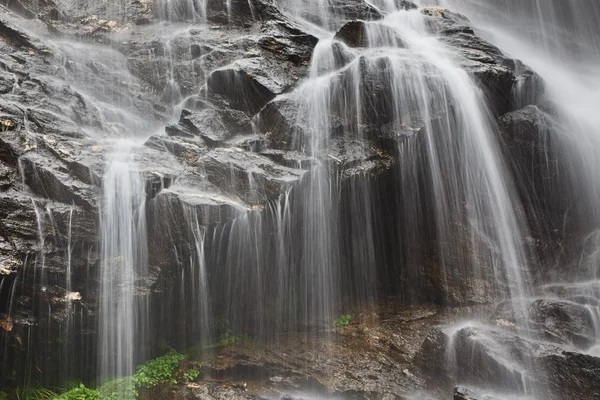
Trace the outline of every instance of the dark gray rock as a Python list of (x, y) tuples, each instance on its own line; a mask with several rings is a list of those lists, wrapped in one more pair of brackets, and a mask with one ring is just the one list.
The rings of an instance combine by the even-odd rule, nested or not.
[(30, 38), (27, 34), (15, 27), (14, 27), (12, 23), (4, 19), (0, 19), (0, 34), (4, 40), (10, 44), (28, 49), (32, 49), (36, 47), (32, 42)]
[[(496, 319), (497, 327), (476, 324), (464, 327), (451, 327), (447, 333), (438, 329), (432, 330), (424, 341), (414, 361), (432, 381), (432, 385), (437, 385), (441, 390), (459, 380), (470, 386), (480, 387), (510, 396), (524, 392), (526, 383), (527, 388), (550, 399), (574, 398), (579, 399), (589, 398), (589, 394), (598, 392), (597, 380), (591, 377), (597, 372), (599, 359), (588, 354), (576, 352), (571, 348), (547, 342), (545, 337), (518, 336), (513, 324), (504, 319)], [(578, 312), (565, 311), (562, 304), (546, 305), (538, 304), (539, 311), (532, 312), (531, 325), (535, 325), (540, 313), (561, 308), (560, 312), (550, 311), (553, 319), (558, 314), (562, 314), (561, 321), (565, 320), (563, 311), (568, 312), (573, 318), (577, 318)], [(462, 396), (457, 398), (488, 398), (474, 391), (461, 389), (454, 394)], [(535, 366), (537, 373), (534, 374), (531, 366)]]
[(98, 188), (75, 179), (71, 176), (67, 167), (63, 164), (59, 162), (53, 161), (51, 157), (41, 155), (37, 150), (24, 155), (20, 160), (25, 182), (34, 192), (41, 197), (54, 199), (68, 204), (72, 203), (85, 208), (90, 211), (96, 210), (97, 204), (97, 200)]
[(335, 36), (335, 39), (339, 40), (351, 47), (405, 47), (403, 40), (399, 37), (394, 29), (381, 24), (373, 24), (363, 21), (351, 21), (342, 26)]
[(335, 35), (335, 39), (339, 40), (345, 43), (351, 47), (368, 47), (369, 43), (367, 30), (365, 26), (366, 23), (363, 21), (350, 21), (343, 26)]
[(569, 176), (569, 168), (563, 146), (560, 144), (561, 128), (554, 117), (537, 106), (530, 105), (522, 109), (505, 114), (498, 119), (501, 137), (505, 150), (514, 174), (517, 178), (518, 187), (524, 204), (528, 204), (530, 225), (536, 237), (556, 237), (556, 234), (564, 229), (570, 230), (569, 225), (575, 216), (568, 211), (575, 206), (572, 211), (576, 211), (578, 207), (574, 204), (577, 197)]
[(332, 0), (328, 2), (329, 12), (344, 20), (377, 20), (383, 18), (383, 13), (365, 1), (361, 0)]
[(459, 386), (454, 388), (454, 392), (453, 397), (454, 400), (501, 400), (498, 398), (486, 395), (481, 395), (476, 391), (469, 388)]
[(496, 47), (476, 35), (470, 25), (470, 21), (462, 15), (440, 7), (427, 7), (422, 9), (422, 12), (430, 17), (428, 21), (431, 30), (438, 35), (449, 45), (458, 51), (462, 58), (459, 62), (461, 66), (467, 70), (480, 85), (484, 91), (489, 104), (496, 116), (502, 115), (512, 109), (512, 90), (520, 75), (529, 73), (527, 69), (521, 67), (517, 68), (515, 61), (506, 56)]
[(272, 53), (279, 59), (288, 61), (299, 66), (305, 65), (309, 63), (312, 55), (312, 52), (318, 41), (317, 38), (309, 34), (294, 26), (293, 22), (287, 20), (285, 17), (280, 20), (271, 20), (264, 22), (261, 26), (261, 34), (265, 35), (257, 41), (260, 47)]
[(418, 9), (418, 6), (414, 3), (410, 1), (404, 0), (397, 0), (396, 2), (396, 6), (398, 9), (411, 10)]
[(208, 108), (203, 110), (191, 112), (183, 109), (179, 123), (183, 130), (189, 132), (194, 135), (200, 136), (208, 145), (213, 147), (223, 145), (225, 141), (237, 135), (246, 135), (252, 133), (251, 120), (244, 112), (227, 108), (220, 109), (212, 108)]
[[(240, 64), (213, 71), (207, 79), (207, 87), (209, 95), (218, 95), (227, 99), (232, 108), (246, 112), (250, 115), (254, 115), (278, 94), (282, 92), (284, 88), (280, 86), (275, 82), (265, 79), (264, 75), (257, 69), (257, 66), (251, 59)], [(258, 73), (261, 75), (254, 75)]]
[(543, 358), (543, 363), (545, 372), (548, 377), (546, 384), (548, 385), (548, 391), (552, 393), (551, 398), (556, 399), (565, 399), (565, 398), (582, 400), (600, 397), (600, 383), (597, 378), (600, 373), (600, 358), (585, 354), (568, 351), (564, 351), (559, 354), (548, 355)]
[(594, 327), (591, 310), (582, 305), (566, 301), (546, 300), (540, 299), (533, 302), (529, 308), (529, 315), (535, 329), (541, 330), (547, 339), (586, 349), (596, 342)]
[(225, 0), (207, 0), (205, 5), (206, 17), (208, 21), (216, 23), (226, 24), (230, 23), (247, 24), (254, 22), (254, 12), (253, 3), (258, 1), (240, 0), (233, 0), (229, 1)]
[(241, 151), (237, 149), (215, 149), (208, 153), (200, 159), (199, 163), (204, 170), (209, 181), (216, 186), (235, 197), (243, 199), (245, 203), (252, 205), (264, 204), (267, 200), (276, 198), (301, 180), (306, 171), (285, 167), (274, 163), (269, 159), (254, 153)]
[(6, 0), (2, 5), (19, 15), (25, 18), (30, 19), (35, 18), (35, 13), (28, 9), (25, 2), (18, 0)]
[(2, 67), (0, 67), (0, 94), (4, 94), (8, 93), (12, 91), (17, 80), (15, 76), (15, 75), (12, 74), (5, 71), (4, 71)]

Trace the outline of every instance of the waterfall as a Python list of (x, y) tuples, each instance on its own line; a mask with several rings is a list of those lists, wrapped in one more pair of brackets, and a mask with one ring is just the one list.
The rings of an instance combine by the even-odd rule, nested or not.
[[(600, 77), (600, 5), (594, 0), (169, 0), (104, 3), (57, 1), (53, 4), (23, 0), (0, 6), (0, 348), (0, 390), (34, 382), (57, 386), (75, 377), (90, 387), (135, 374), (137, 366), (172, 349), (184, 354), (160, 384), (140, 388), (140, 398), (194, 396), (286, 399), (443, 397), (455, 389), (455, 398), (576, 398), (600, 391), (596, 377), (600, 340)], [(481, 393), (460, 395), (461, 384)]]
[[(399, 199), (400, 215), (409, 215), (430, 202), (435, 214), (434, 222), (443, 274), (463, 274), (466, 279), (495, 279), (495, 290), (505, 286), (504, 297), (515, 300), (515, 307), (525, 309), (521, 301), (529, 295), (527, 252), (518, 238), (526, 236), (527, 227), (523, 224), (514, 192), (494, 136), (496, 127), (490, 112), (484, 105), (483, 95), (468, 75), (453, 60), (453, 54), (428, 32), (424, 16), (419, 11), (401, 11), (390, 14), (384, 21), (366, 23), (368, 46), (364, 49), (351, 49), (330, 37), (321, 40), (314, 52), (310, 79), (290, 97), (297, 97), (299, 104), (298, 121), (310, 121), (308, 150), (312, 156), (327, 152), (330, 138), (335, 134), (330, 114), (339, 115), (350, 123), (345, 134), (368, 138), (368, 127), (388, 123), (399, 133), (405, 126), (418, 126), (424, 136), (418, 150), (414, 149), (417, 138), (402, 138), (397, 143), (402, 163), (420, 165), (428, 172), (409, 183), (412, 188), (419, 188), (419, 180), (426, 179), (431, 198)], [(308, 192), (309, 213), (303, 218), (308, 229), (303, 235), (307, 239), (303, 253), (315, 255), (304, 268), (319, 271), (312, 281), (316, 298), (327, 297), (334, 299), (339, 297), (335, 284), (340, 273), (335, 251), (339, 244), (333, 223), (336, 219), (332, 190), (324, 171), (316, 167), (311, 176)], [(365, 76), (374, 77), (390, 87), (379, 93), (378, 104), (374, 105), (362, 93), (373, 90)], [(340, 47), (354, 59), (341, 68), (334, 61)], [(367, 215), (372, 204), (368, 202), (352, 218)], [(372, 276), (368, 265), (363, 265), (365, 276)], [(328, 304), (321, 304), (321, 309), (329, 309)], [(356, 247), (368, 249), (363, 242)], [(419, 235), (415, 230), (407, 236)]]
[(550, 282), (552, 296), (561, 292), (555, 288), (565, 286), (564, 295), (579, 299), (589, 308), (592, 318), (596, 320), (598, 293), (598, 273), (600, 266), (598, 262), (600, 215), (600, 181), (597, 172), (600, 167), (600, 116), (597, 111), (600, 106), (600, 75), (597, 66), (600, 61), (600, 53), (598, 21), (600, 17), (600, 5), (594, 1), (559, 1), (555, 0), (524, 2), (515, 1), (491, 2), (472, 0), (443, 0), (442, 4), (455, 8), (471, 18), (483, 35), (507, 53), (521, 60), (532, 68), (543, 79), (544, 95), (536, 102), (539, 108), (549, 114), (556, 129), (547, 152), (560, 151), (564, 153), (565, 161), (560, 171), (561, 179), (568, 191), (576, 193), (577, 199), (569, 210), (564, 213), (560, 234), (567, 237), (574, 226), (579, 230), (579, 253), (574, 254), (574, 259), (557, 259), (558, 263), (577, 265), (575, 274), (558, 276), (559, 282)]
[(103, 199), (101, 207), (101, 267), (98, 318), (99, 338), (98, 345), (100, 378), (105, 379), (132, 375), (137, 361), (144, 358), (138, 351), (146, 333), (147, 311), (143, 294), (137, 293), (136, 280), (147, 275), (147, 248), (145, 218), (145, 190), (143, 181), (136, 172), (132, 152), (132, 144), (124, 139), (116, 143), (114, 150), (108, 162), (103, 181)]

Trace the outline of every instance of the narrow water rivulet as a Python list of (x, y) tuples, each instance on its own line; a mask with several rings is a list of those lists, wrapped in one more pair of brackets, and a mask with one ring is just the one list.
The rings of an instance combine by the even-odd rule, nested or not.
[(593, 0), (179, 0), (99, 2), (0, 0), (0, 398), (127, 399), (579, 399), (600, 398), (599, 178), (598, 174), (600, 85), (599, 9)]

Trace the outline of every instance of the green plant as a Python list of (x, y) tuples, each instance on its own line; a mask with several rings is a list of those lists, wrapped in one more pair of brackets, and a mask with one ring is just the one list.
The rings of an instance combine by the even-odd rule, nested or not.
[(224, 317), (220, 316), (222, 317), (216, 317), (213, 323), (213, 330), (215, 335), (217, 336), (221, 336), (228, 332), (230, 332), (230, 324), (228, 320)]
[(347, 314), (343, 315), (342, 315), (337, 319), (333, 322), (333, 324), (335, 328), (347, 326), (350, 324), (352, 318), (351, 315)]
[(100, 400), (100, 395), (98, 390), (87, 388), (83, 383), (79, 383), (77, 387), (71, 389), (63, 393), (59, 396), (54, 398), (54, 400)]
[(100, 400), (134, 400), (138, 398), (138, 393), (135, 386), (135, 382), (133, 377), (126, 377), (122, 378), (118, 378), (107, 382), (98, 389)]
[(18, 387), (14, 390), (12, 397), (16, 400), (46, 400), (54, 398), (57, 394), (53, 391), (35, 384), (30, 386)]
[(174, 351), (171, 351), (163, 356), (149, 361), (138, 367), (133, 379), (136, 387), (143, 388), (151, 388), (159, 385), (168, 384), (178, 384), (175, 375), (179, 368), (179, 361), (183, 360), (187, 357)]
[(75, 389), (79, 388), (82, 383), (81, 381), (77, 380), (70, 380), (63, 384), (60, 388), (60, 393), (64, 393), (72, 390)]
[(6, 392), (2, 391), (0, 393), (0, 400), (7, 400), (8, 398), (8, 394)]
[(16, 388), (13, 393), (13, 397), (17, 400), (46, 400), (54, 398), (57, 394), (53, 391), (35, 384), (35, 385), (20, 387)]
[(186, 372), (183, 373), (182, 378), (183, 381), (192, 381), (196, 379), (199, 376), (200, 372), (199, 370), (195, 369), (191, 369)]
[(252, 345), (256, 342), (253, 338), (245, 334), (237, 336), (231, 334), (231, 332), (228, 328), (228, 330), (222, 334), (217, 342), (213, 344), (206, 346), (206, 349), (213, 350), (218, 349), (232, 345), (236, 344), (239, 345)]
[(165, 355), (149, 361), (139, 366), (134, 376), (115, 379), (107, 382), (97, 389), (88, 388), (82, 383), (77, 381), (69, 382), (63, 387), (60, 395), (51, 390), (37, 386), (29, 386), (15, 389), (10, 396), (4, 392), (0, 392), (0, 400), (14, 399), (19, 400), (136, 400), (138, 396), (138, 388), (147, 389), (161, 385), (176, 384), (180, 381), (191, 381), (196, 379), (201, 372), (197, 369), (190, 369), (184, 372), (180, 367), (180, 362), (188, 357), (178, 353), (173, 349)]

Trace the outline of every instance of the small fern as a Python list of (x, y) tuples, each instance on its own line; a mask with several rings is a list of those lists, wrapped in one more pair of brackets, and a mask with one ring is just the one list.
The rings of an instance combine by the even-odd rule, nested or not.
[(13, 393), (13, 397), (17, 400), (46, 400), (53, 399), (57, 394), (53, 391), (47, 388), (44, 388), (36, 384), (28, 386), (20, 387), (15, 389)]
[(347, 314), (340, 316), (340, 318), (336, 319), (333, 324), (335, 328), (337, 328), (347, 326), (350, 324), (352, 318), (351, 315)]

